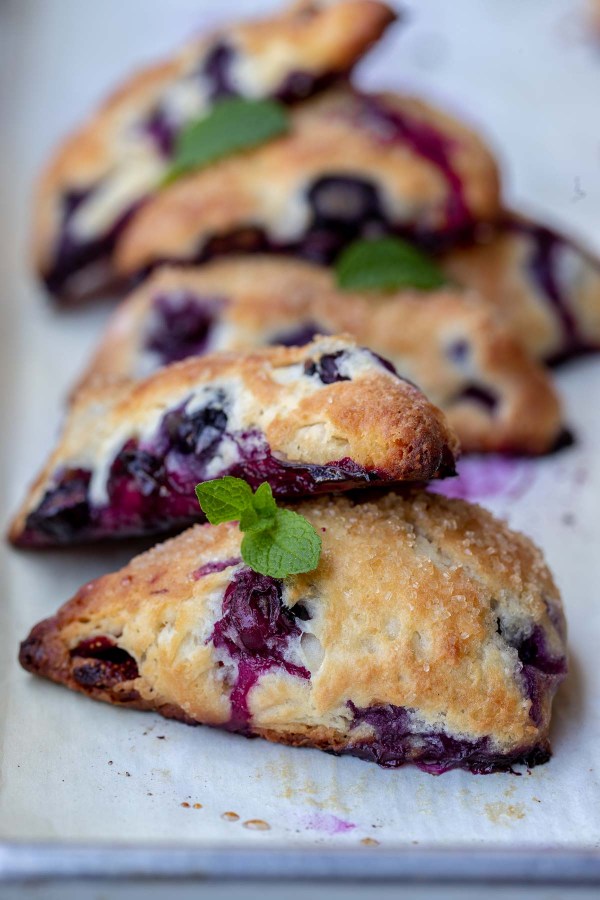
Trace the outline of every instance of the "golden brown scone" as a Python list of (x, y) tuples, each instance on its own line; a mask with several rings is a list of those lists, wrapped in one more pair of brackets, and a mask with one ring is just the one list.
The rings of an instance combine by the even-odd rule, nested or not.
[(531, 356), (552, 364), (583, 353), (600, 350), (600, 262), (570, 239), (542, 225), (515, 216), (508, 219), (496, 229), (483, 229), (477, 242), (467, 247), (453, 250), (442, 261), (449, 275), (465, 285), (475, 289), (497, 306), (523, 340)]
[(312, 499), (297, 507), (322, 536), (323, 552), (316, 571), (282, 580), (256, 575), (240, 559), (240, 533), (236, 524), (198, 526), (136, 558), (125, 569), (88, 584), (52, 618), (38, 624), (20, 648), (23, 667), (100, 700), (135, 708), (150, 709), (191, 724), (202, 723), (258, 735), (276, 741), (352, 754), (393, 767), (411, 762), (435, 774), (460, 766), (480, 773), (545, 762), (549, 756), (548, 731), (554, 690), (566, 672), (564, 619), (559, 595), (541, 554), (526, 537), (511, 531), (480, 507), (415, 490), (404, 496), (387, 493), (358, 503), (346, 497)]
[(431, 401), (441, 408), (456, 431), (464, 451), (499, 451), (519, 453), (543, 453), (555, 447), (561, 431), (560, 403), (548, 371), (531, 359), (494, 308), (473, 293), (452, 286), (435, 292), (408, 290), (387, 294), (342, 292), (337, 288), (330, 270), (301, 261), (282, 257), (256, 256), (221, 259), (197, 268), (163, 268), (156, 271), (115, 312), (97, 352), (81, 383), (85, 387), (116, 378), (139, 378), (172, 361), (217, 350), (242, 351), (265, 345), (306, 343), (315, 334), (348, 333), (393, 363), (400, 374), (418, 384)]
[(333, 5), (325, 0), (303, 0), (264, 20), (229, 26), (189, 44), (167, 61), (137, 73), (118, 89), (80, 129), (68, 138), (45, 169), (37, 192), (33, 241), (35, 267), (53, 293), (75, 295), (106, 279), (110, 270), (110, 255), (119, 230), (141, 201), (154, 191), (168, 165), (177, 133), (186, 123), (206, 113), (214, 101), (227, 96), (274, 97), (288, 103), (305, 98), (337, 77), (346, 74), (394, 19), (394, 11), (378, 0), (341, 0)]
[(244, 354), (217, 354), (173, 364), (142, 381), (113, 383), (80, 392), (72, 405), (60, 442), (30, 491), (10, 530), (11, 541), (24, 547), (41, 546), (136, 534), (167, 532), (202, 517), (194, 493), (196, 483), (228, 474), (242, 477), (255, 486), (267, 479), (276, 495), (293, 496), (347, 489), (365, 484), (421, 481), (453, 473), (459, 443), (442, 415), (418, 389), (394, 373), (386, 363), (348, 338), (325, 337), (298, 348), (275, 347)]
[(156, 194), (124, 229), (115, 253), (115, 268), (122, 278), (134, 276), (164, 261), (192, 262), (235, 250), (285, 249), (316, 261), (329, 261), (348, 241), (361, 235), (393, 231), (407, 232), (422, 242), (448, 241), (472, 227), (475, 221), (493, 218), (498, 212), (498, 181), (495, 163), (487, 148), (475, 133), (440, 111), (416, 99), (393, 94), (360, 94), (347, 87), (336, 87), (293, 109), (291, 132), (248, 152), (239, 154), (183, 178)]

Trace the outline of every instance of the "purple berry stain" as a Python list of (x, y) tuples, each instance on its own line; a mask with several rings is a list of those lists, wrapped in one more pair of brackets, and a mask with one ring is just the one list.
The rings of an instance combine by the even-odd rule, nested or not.
[(349, 376), (341, 374), (339, 365), (345, 355), (344, 351), (339, 351), (334, 353), (322, 355), (317, 361), (311, 360), (307, 361), (304, 366), (304, 373), (309, 376), (317, 375), (323, 384), (330, 384), (342, 381), (350, 381)]
[(444, 178), (448, 186), (449, 194), (446, 209), (446, 226), (451, 231), (459, 231), (472, 223), (472, 217), (465, 199), (462, 181), (452, 162), (451, 153), (454, 141), (429, 124), (390, 107), (378, 99), (365, 97), (363, 108), (360, 118), (380, 135), (382, 142), (403, 142), (417, 154), (435, 166)]
[(65, 193), (62, 198), (61, 225), (56, 239), (52, 264), (44, 274), (44, 282), (51, 293), (68, 295), (71, 278), (108, 258), (114, 248), (117, 239), (140, 206), (141, 200), (131, 204), (122, 210), (107, 230), (91, 240), (80, 240), (73, 232), (73, 219), (77, 210), (103, 185), (101, 180), (87, 188)]
[(190, 357), (202, 355), (207, 351), (212, 330), (216, 320), (224, 304), (224, 299), (220, 297), (199, 297), (191, 293), (180, 291), (157, 296), (154, 300), (151, 317), (144, 347), (157, 356), (161, 366)]
[(529, 273), (551, 304), (560, 323), (562, 331), (562, 346), (548, 361), (551, 365), (590, 349), (580, 334), (576, 317), (570, 307), (568, 298), (560, 282), (558, 267), (558, 257), (567, 244), (562, 238), (550, 229), (540, 226), (513, 223), (513, 228), (529, 237), (533, 246), (528, 263)]
[(160, 155), (166, 159), (169, 159), (173, 153), (175, 147), (176, 129), (170, 120), (164, 108), (159, 105), (151, 112), (147, 118), (141, 125), (142, 131), (150, 137), (156, 149)]
[(210, 574), (217, 573), (234, 566), (238, 565), (241, 561), (241, 557), (237, 557), (219, 561), (215, 561), (209, 562), (201, 566), (192, 573), (192, 579), (197, 580)]
[(228, 729), (235, 731), (247, 731), (251, 716), (248, 703), (249, 694), (262, 675), (274, 667), (281, 668), (290, 675), (304, 679), (310, 679), (310, 672), (304, 667), (292, 663), (285, 658), (291, 639), (300, 639), (301, 631), (292, 612), (283, 605), (282, 598), (283, 582), (257, 573), (249, 569), (243, 569), (231, 582), (224, 595), (221, 619), (215, 624), (211, 639), (216, 648), (226, 650), (228, 654), (237, 664), (237, 675), (230, 694), (231, 714)]
[(472, 741), (451, 736), (441, 731), (425, 729), (415, 721), (413, 709), (395, 706), (391, 704), (360, 708), (349, 702), (353, 715), (353, 727), (370, 725), (371, 735), (358, 739), (341, 752), (374, 762), (385, 768), (397, 768), (410, 763), (430, 774), (438, 775), (453, 769), (465, 769), (474, 774), (489, 774), (493, 772), (511, 771), (513, 765), (523, 764), (529, 767), (547, 762), (551, 755), (545, 746), (518, 749), (507, 755), (496, 752), (489, 738), (485, 737)]
[(264, 481), (269, 482), (275, 495), (282, 497), (299, 497), (372, 484), (381, 481), (381, 476), (376, 470), (366, 470), (348, 457), (321, 465), (308, 465), (283, 462), (274, 457), (263, 435), (257, 432), (228, 433), (225, 429), (226, 416), (214, 408), (188, 416), (180, 412), (167, 414), (156, 437), (143, 447), (134, 440), (129, 441), (116, 456), (108, 477), (108, 503), (100, 507), (92, 506), (89, 497), (90, 471), (76, 470), (78, 478), (72, 480), (73, 472), (58, 473), (55, 485), (46, 492), (40, 504), (27, 518), (25, 529), (16, 542), (21, 546), (48, 546), (116, 536), (151, 534), (191, 523), (202, 518), (194, 493), (195, 485), (207, 479), (206, 468), (221, 440), (227, 439), (238, 446), (238, 461), (218, 474), (244, 478), (254, 490)]
[(316, 811), (305, 816), (301, 819), (301, 823), (304, 828), (310, 830), (318, 831), (331, 836), (348, 833), (356, 829), (356, 824), (343, 819), (332, 813), (321, 811)]
[(200, 73), (208, 88), (210, 102), (229, 97), (239, 96), (239, 92), (232, 78), (232, 64), (236, 55), (235, 50), (224, 42), (217, 42), (209, 51), (200, 70)]
[(288, 330), (278, 332), (270, 338), (269, 345), (281, 345), (291, 347), (302, 346), (311, 342), (316, 335), (325, 335), (329, 333), (327, 328), (312, 321), (308, 321)]
[(482, 458), (477, 457), (465, 458), (458, 462), (458, 477), (448, 481), (431, 483), (427, 489), (447, 497), (475, 501), (486, 499), (504, 499), (513, 501), (521, 498), (531, 489), (536, 477), (536, 469), (535, 460), (501, 455), (490, 455)]
[(474, 403), (487, 410), (491, 416), (497, 408), (499, 400), (498, 396), (492, 391), (480, 385), (472, 384), (465, 388), (458, 394), (454, 397), (454, 402), (469, 401)]
[[(535, 626), (529, 633), (519, 635), (515, 638), (506, 639), (507, 644), (516, 650), (522, 666), (521, 675), (524, 683), (526, 696), (531, 700), (530, 717), (535, 725), (539, 726), (542, 722), (543, 715), (542, 702), (543, 695), (554, 691), (567, 673), (567, 662), (565, 656), (555, 657), (550, 653), (544, 633), (539, 626)], [(504, 637), (502, 621), (498, 620), (498, 633)]]

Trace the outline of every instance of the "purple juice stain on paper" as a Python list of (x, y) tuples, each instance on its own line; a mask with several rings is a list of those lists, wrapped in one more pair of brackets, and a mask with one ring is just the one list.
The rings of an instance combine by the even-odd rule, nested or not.
[(302, 824), (306, 829), (318, 831), (330, 835), (336, 835), (346, 833), (355, 829), (356, 825), (337, 816), (331, 813), (323, 812), (314, 812), (302, 818)]
[(447, 497), (475, 501), (493, 498), (517, 500), (524, 496), (530, 489), (534, 482), (537, 470), (535, 460), (497, 455), (491, 455), (484, 458), (471, 457), (458, 461), (458, 477), (429, 485), (429, 490)]

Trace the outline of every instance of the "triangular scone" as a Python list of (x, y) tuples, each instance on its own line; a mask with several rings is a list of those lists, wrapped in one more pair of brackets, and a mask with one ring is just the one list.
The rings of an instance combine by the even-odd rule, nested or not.
[(391, 361), (400, 374), (418, 384), (431, 401), (443, 410), (466, 451), (507, 451), (515, 453), (542, 453), (555, 447), (561, 431), (560, 404), (549, 373), (529, 356), (495, 309), (478, 296), (454, 286), (426, 293), (414, 290), (384, 294), (340, 292), (329, 270), (293, 258), (257, 256), (217, 260), (198, 268), (160, 268), (119, 307), (82, 382), (83, 386), (121, 377), (140, 378), (168, 362), (217, 350), (243, 351), (265, 345), (303, 343), (315, 334), (352, 333), (358, 341)]
[(295, 108), (290, 132), (249, 152), (232, 157), (180, 180), (153, 197), (125, 229), (116, 250), (115, 263), (121, 277), (134, 276), (164, 261), (194, 262), (232, 251), (286, 250), (316, 261), (327, 262), (354, 237), (395, 230), (435, 245), (456, 239), (480, 220), (496, 217), (499, 202), (497, 170), (492, 156), (478, 136), (450, 117), (418, 100), (394, 94), (361, 94), (339, 86)]
[(196, 483), (228, 474), (242, 477), (255, 486), (267, 479), (276, 495), (289, 497), (347, 489), (366, 484), (425, 480), (452, 474), (459, 443), (442, 415), (417, 388), (398, 376), (388, 363), (346, 338), (321, 338), (302, 348), (271, 348), (246, 354), (217, 354), (174, 364), (137, 383), (110, 384), (80, 393), (72, 404), (62, 438), (13, 523), (10, 536), (17, 545), (36, 546), (168, 531), (202, 517), (193, 491)]
[(177, 133), (188, 122), (206, 114), (213, 102), (229, 95), (253, 98), (273, 97), (289, 104), (305, 98), (347, 72), (396, 17), (392, 10), (378, 0), (303, 0), (266, 19), (227, 26), (210, 35), (193, 41), (170, 59), (137, 73), (118, 89), (80, 129), (64, 143), (43, 174), (38, 190), (34, 234), (35, 265), (52, 292), (77, 294), (106, 279), (110, 269), (110, 256), (118, 234), (140, 203), (155, 191), (167, 169)]
[(346, 497), (313, 499), (297, 507), (322, 536), (323, 550), (317, 571), (281, 581), (255, 574), (240, 559), (240, 532), (235, 524), (198, 526), (134, 559), (125, 569), (85, 585), (55, 616), (37, 625), (22, 645), (20, 659), (25, 668), (100, 700), (150, 710), (193, 724), (204, 723), (288, 743), (353, 754), (393, 767), (410, 761), (435, 774), (457, 766), (481, 773), (547, 761), (552, 696), (566, 669), (564, 620), (559, 595), (542, 557), (533, 544), (477, 506), (418, 491), (402, 496), (387, 493), (358, 503)]
[(522, 338), (531, 355), (547, 363), (555, 363), (583, 353), (600, 350), (600, 261), (568, 238), (547, 227), (522, 218), (511, 217), (495, 230), (484, 228), (478, 242), (448, 253), (442, 262), (448, 274), (462, 284), (476, 289), (496, 306)]

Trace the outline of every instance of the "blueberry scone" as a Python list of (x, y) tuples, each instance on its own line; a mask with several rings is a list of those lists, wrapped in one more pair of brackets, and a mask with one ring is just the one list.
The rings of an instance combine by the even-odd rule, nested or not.
[(418, 384), (431, 401), (441, 408), (458, 434), (463, 450), (541, 453), (554, 447), (561, 432), (560, 405), (549, 374), (530, 358), (493, 309), (472, 293), (452, 287), (426, 293), (406, 290), (390, 294), (340, 292), (329, 270), (300, 260), (261, 255), (217, 260), (197, 268), (160, 268), (116, 310), (102, 342), (82, 382), (84, 387), (120, 378), (142, 378), (159, 367), (184, 358), (218, 350), (241, 351), (265, 345), (301, 345), (317, 334), (348, 333), (392, 362), (400, 374)]
[(384, 232), (408, 234), (424, 244), (438, 247), (469, 231), (475, 221), (493, 218), (498, 212), (498, 181), (495, 163), (488, 149), (472, 131), (440, 111), (413, 98), (392, 94), (361, 94), (348, 87), (336, 87), (293, 109), (290, 132), (243, 154), (238, 154), (183, 178), (156, 194), (125, 228), (115, 253), (115, 266), (121, 278), (137, 276), (163, 261), (194, 262), (232, 251), (285, 250), (316, 261), (330, 261), (344, 245), (356, 237)]
[(542, 361), (553, 363), (587, 352), (600, 349), (600, 262), (569, 239), (548, 228), (521, 218), (511, 217), (495, 230), (484, 229), (478, 241), (467, 247), (453, 250), (443, 260), (446, 271), (464, 285), (473, 287), (499, 308), (522, 338), (532, 355)]
[(388, 363), (346, 338), (321, 338), (301, 348), (272, 348), (248, 354), (218, 354), (174, 364), (137, 383), (113, 383), (80, 392), (72, 405), (61, 440), (31, 490), (12, 527), (9, 537), (20, 546), (41, 546), (128, 535), (163, 532), (201, 518), (194, 492), (195, 484), (227, 474), (242, 477), (255, 487), (267, 479), (276, 495), (287, 497), (347, 489), (362, 485), (425, 480), (452, 474), (459, 443), (441, 414), (418, 389), (397, 375)]
[(341, 0), (335, 4), (322, 0), (302, 0), (271, 18), (232, 26), (190, 43), (172, 58), (135, 74), (61, 147), (44, 172), (38, 189), (34, 231), (35, 265), (51, 291), (58, 294), (77, 294), (105, 281), (110, 272), (110, 256), (119, 232), (147, 196), (154, 192), (169, 164), (177, 135), (184, 125), (206, 113), (213, 102), (224, 97), (275, 98), (288, 104), (305, 98), (348, 71), (395, 18), (391, 9), (377, 0)]
[(122, 570), (89, 583), (53, 617), (37, 625), (21, 646), (20, 662), (27, 669), (99, 700), (158, 713), (191, 724), (208, 724), (288, 744), (317, 747), (397, 767), (409, 762), (435, 774), (458, 767), (481, 773), (508, 769), (515, 764), (535, 765), (549, 759), (548, 732), (554, 691), (566, 672), (565, 625), (559, 594), (541, 555), (528, 539), (511, 531), (480, 507), (415, 490), (406, 496), (388, 494), (360, 501), (346, 497), (312, 499), (296, 507), (322, 535), (323, 552), (316, 571), (279, 580), (254, 573), (240, 559), (240, 532), (235, 524), (198, 526), (140, 556)]

